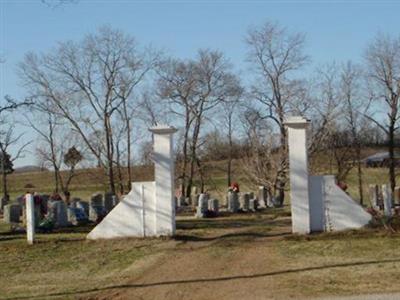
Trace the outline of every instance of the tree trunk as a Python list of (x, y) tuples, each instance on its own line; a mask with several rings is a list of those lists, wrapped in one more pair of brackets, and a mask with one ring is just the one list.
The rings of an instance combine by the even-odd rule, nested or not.
[(114, 179), (113, 162), (113, 152), (112, 147), (111, 132), (109, 116), (106, 113), (104, 120), (105, 125), (107, 156), (107, 171), (109, 187), (109, 191), (113, 194), (115, 194), (115, 183)]
[(394, 195), (396, 183), (395, 172), (395, 168), (396, 162), (395, 164), (394, 149), (394, 138), (395, 124), (392, 120), (391, 123), (389, 127), (389, 141), (388, 145), (389, 155), (389, 177), (392, 194), (393, 195)]

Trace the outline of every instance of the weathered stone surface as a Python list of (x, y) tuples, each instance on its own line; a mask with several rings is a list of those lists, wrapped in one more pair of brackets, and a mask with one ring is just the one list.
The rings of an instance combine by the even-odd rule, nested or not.
[(90, 205), (97, 206), (104, 206), (103, 201), (103, 195), (100, 193), (94, 193), (94, 195), (93, 193), (89, 202)]
[(258, 201), (260, 208), (266, 208), (267, 206), (267, 198), (268, 196), (266, 188), (263, 186), (259, 186), (258, 195)]
[(88, 218), (83, 209), (79, 208), (68, 207), (67, 213), (68, 215), (68, 222), (73, 225), (77, 225), (86, 223), (88, 220)]
[(76, 204), (76, 208), (82, 209), (85, 213), (88, 217), (89, 215), (89, 204), (87, 202), (81, 201), (77, 201)]
[(6, 223), (19, 223), (20, 219), (21, 212), (22, 208), (19, 204), (8, 204), (4, 206), (4, 211), (3, 216), (5, 224)]
[(249, 207), (249, 201), (251, 197), (251, 194), (249, 193), (245, 193), (241, 195), (241, 202), (240, 200), (241, 209), (244, 211), (248, 211)]
[(228, 211), (231, 212), (236, 213), (239, 209), (240, 206), (239, 197), (238, 193), (233, 191), (229, 191), (228, 194)]
[(257, 210), (258, 206), (258, 200), (256, 199), (250, 199), (249, 202), (249, 211), (252, 211), (253, 212)]
[(113, 197), (115, 197), (114, 193), (108, 192), (104, 194), (104, 208), (107, 213), (111, 211), (114, 206), (113, 203)]
[(377, 209), (379, 209), (379, 200), (378, 202), (379, 194), (379, 189), (377, 185), (369, 185), (369, 191), (370, 195), (371, 203), (372, 208)]
[(205, 193), (200, 194), (196, 210), (196, 217), (201, 218), (205, 217), (205, 213), (206, 214), (208, 209), (208, 205), (209, 195)]
[(98, 222), (107, 214), (103, 206), (101, 205), (95, 205), (97, 206), (90, 205), (89, 208), (89, 220), (93, 222)]
[(208, 210), (215, 213), (217, 215), (219, 212), (219, 201), (216, 199), (209, 199), (208, 202)]
[(390, 217), (392, 214), (392, 195), (391, 190), (389, 185), (384, 184), (383, 186), (382, 184), (382, 189), (384, 208), (384, 215)]

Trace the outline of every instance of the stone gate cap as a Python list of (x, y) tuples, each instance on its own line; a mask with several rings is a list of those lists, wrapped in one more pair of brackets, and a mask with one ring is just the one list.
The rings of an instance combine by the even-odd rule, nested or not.
[(153, 133), (154, 134), (171, 134), (176, 132), (177, 130), (177, 129), (171, 126), (165, 125), (157, 125), (150, 128), (149, 127), (149, 131)]
[(292, 117), (288, 117), (284, 123), (286, 126), (293, 127), (306, 127), (310, 122), (311, 121), (301, 116), (290, 116)]

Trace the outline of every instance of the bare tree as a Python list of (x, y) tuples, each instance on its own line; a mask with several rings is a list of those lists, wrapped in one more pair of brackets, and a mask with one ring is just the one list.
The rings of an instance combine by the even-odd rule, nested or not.
[(231, 73), (231, 67), (226, 60), (222, 53), (209, 50), (199, 50), (198, 55), (196, 59), (187, 61), (171, 60), (165, 62), (159, 72), (159, 93), (162, 98), (168, 100), (171, 105), (172, 112), (184, 118), (183, 156), (181, 172), (182, 188), (182, 194), (188, 196), (190, 195), (194, 177), (195, 167), (199, 170), (201, 169), (201, 162), (199, 158), (196, 154), (198, 148), (202, 125), (208, 114), (222, 102), (226, 100), (231, 96), (237, 93), (239, 84), (236, 76)]
[[(366, 50), (365, 56), (367, 64), (367, 69), (368, 85), (370, 88), (372, 101), (371, 102), (369, 114), (366, 114), (366, 117), (377, 125), (385, 132), (387, 136), (389, 156), (389, 175), (391, 188), (393, 193), (396, 185), (395, 170), (395, 135), (399, 127), (398, 122), (400, 116), (399, 111), (400, 89), (400, 36), (393, 38), (379, 33), (369, 45)], [(371, 111), (380, 112), (378, 115), (371, 113)], [(387, 118), (385, 122), (382, 122), (383, 118)], [(385, 110), (379, 111), (378, 107)]]
[(287, 180), (287, 152), (286, 131), (284, 125), (285, 119), (290, 112), (298, 110), (298, 102), (306, 102), (301, 96), (305, 95), (302, 85), (302, 81), (294, 80), (293, 75), (307, 62), (308, 57), (303, 54), (304, 42), (304, 35), (300, 33), (292, 33), (277, 24), (267, 22), (263, 26), (249, 30), (247, 37), (247, 42), (249, 50), (248, 58), (258, 76), (257, 82), (252, 89), (252, 95), (262, 106), (262, 113), (261, 117), (270, 121), (273, 126), (272, 129), (276, 128), (280, 136), (280, 147), (279, 154), (277, 158), (280, 166), (276, 171), (279, 179), (276, 183), (275, 189), (279, 194), (280, 202), (284, 200), (284, 191)]
[(357, 167), (358, 186), (359, 190), (360, 203), (363, 204), (363, 179), (361, 155), (362, 146), (361, 137), (360, 139), (363, 117), (361, 113), (363, 111), (365, 104), (364, 98), (360, 95), (361, 84), (360, 81), (362, 73), (361, 74), (361, 69), (350, 62), (342, 66), (340, 77), (340, 84), (341, 96), (345, 102), (344, 106), (345, 108), (345, 119), (347, 123), (352, 141), (351, 140), (351, 145), (355, 153), (355, 163)]
[(120, 31), (103, 26), (96, 34), (89, 35), (79, 43), (71, 42), (60, 43), (57, 49), (49, 53), (40, 56), (30, 53), (20, 65), (21, 77), (29, 89), (30, 96), (34, 99), (46, 98), (50, 100), (55, 108), (54, 113), (65, 120), (81, 138), (93, 156), (95, 156), (103, 168), (108, 179), (109, 190), (115, 194), (114, 164), (115, 160), (115, 146), (113, 120), (121, 115), (115, 113), (122, 109), (130, 98), (134, 89), (142, 79), (148, 68), (143, 68), (143, 53), (139, 50), (135, 40)]
[[(21, 146), (17, 146), (22, 138), (23, 138), (24, 134), (22, 133), (16, 136), (13, 126), (10, 126), (6, 129), (0, 128), (0, 158), (1, 156), (0, 162), (1, 166), (2, 182), (3, 192), (4, 198), (8, 198), (8, 190), (7, 175), (12, 171), (12, 167), (14, 163), (17, 159), (21, 158), (24, 152), (26, 147), (32, 142), (30, 141), (24, 142)], [(13, 147), (17, 147), (13, 156), (8, 155)]]

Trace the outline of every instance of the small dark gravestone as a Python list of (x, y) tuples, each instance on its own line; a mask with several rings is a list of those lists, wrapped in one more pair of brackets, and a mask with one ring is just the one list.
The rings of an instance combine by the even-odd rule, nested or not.
[(201, 218), (205, 217), (205, 213), (206, 214), (208, 209), (208, 205), (209, 195), (205, 193), (201, 193), (199, 197), (198, 205), (196, 209), (196, 217)]
[(102, 220), (106, 214), (107, 213), (103, 205), (102, 196), (102, 194), (98, 193), (94, 194), (93, 194), (90, 200), (89, 209), (89, 220), (94, 222), (98, 222)]
[(18, 204), (8, 204), (4, 206), (4, 212), (3, 216), (5, 224), (6, 223), (19, 223), (20, 219), (21, 210), (22, 210), (20, 205)]
[(231, 212), (236, 213), (239, 209), (240, 206), (239, 197), (238, 193), (234, 191), (229, 191), (228, 194), (228, 211)]
[(107, 213), (111, 211), (114, 206), (113, 205), (113, 197), (116, 196), (112, 193), (110, 192), (106, 192), (104, 196), (104, 208)]
[(76, 208), (82, 209), (86, 215), (87, 216), (89, 216), (89, 204), (87, 202), (81, 201), (77, 201), (76, 204)]
[(76, 208), (68, 207), (68, 222), (73, 225), (79, 225), (84, 224), (88, 222), (88, 218), (86, 214), (83, 209), (79, 208)]
[(251, 197), (250, 193), (245, 193), (241, 195), (241, 209), (244, 211), (248, 211), (249, 209), (249, 202)]

